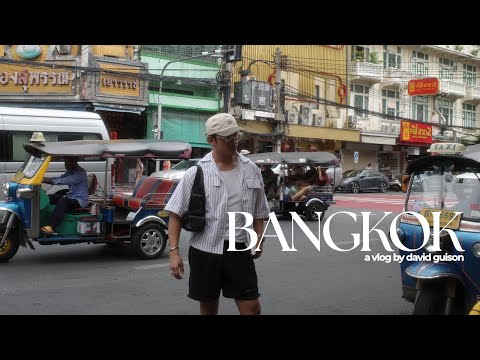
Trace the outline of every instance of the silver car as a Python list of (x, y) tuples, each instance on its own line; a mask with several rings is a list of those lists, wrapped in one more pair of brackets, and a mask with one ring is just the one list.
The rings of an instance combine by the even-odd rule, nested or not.
[(188, 168), (196, 165), (201, 158), (191, 159), (183, 160), (173, 166), (170, 170), (159, 171), (153, 172), (150, 176), (159, 178), (175, 180), (180, 180), (183, 176)]

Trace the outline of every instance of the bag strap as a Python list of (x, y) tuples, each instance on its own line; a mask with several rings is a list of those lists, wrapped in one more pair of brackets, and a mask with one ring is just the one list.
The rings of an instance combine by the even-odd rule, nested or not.
[[(197, 164), (197, 166), (196, 164), (197, 170), (193, 184), (191, 194), (194, 194), (205, 197), (204, 182), (203, 174), (203, 170), (201, 166)], [(188, 210), (190, 213), (193, 211), (197, 210), (200, 214), (204, 214), (205, 210), (206, 209), (195, 209), (193, 208), (194, 204), (192, 204), (192, 201), (189, 201), (189, 206)], [(204, 201), (203, 204), (205, 203)]]

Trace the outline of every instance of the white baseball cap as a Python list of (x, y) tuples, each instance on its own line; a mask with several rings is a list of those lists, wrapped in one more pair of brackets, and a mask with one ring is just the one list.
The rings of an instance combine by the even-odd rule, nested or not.
[(207, 120), (205, 125), (206, 127), (206, 134), (209, 135), (217, 134), (221, 136), (228, 136), (242, 130), (242, 128), (238, 126), (236, 121), (234, 117), (227, 113), (221, 113), (214, 115)]

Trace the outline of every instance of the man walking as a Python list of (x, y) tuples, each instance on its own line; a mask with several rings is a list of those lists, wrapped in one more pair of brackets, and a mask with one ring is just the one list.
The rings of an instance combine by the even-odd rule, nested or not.
[[(224, 112), (210, 117), (206, 123), (206, 133), (213, 150), (198, 162), (203, 171), (206, 205), (206, 225), (202, 232), (196, 232), (191, 235), (188, 257), (190, 272), (188, 297), (199, 301), (201, 315), (217, 315), (220, 290), (225, 298), (234, 298), (240, 314), (253, 315), (261, 313), (256, 271), (253, 260), (261, 255), (262, 244), (260, 240), (264, 230), (264, 219), (268, 218), (269, 211), (260, 170), (252, 161), (237, 152), (238, 143), (242, 135), (234, 117)], [(188, 209), (191, 191), (197, 169), (195, 165), (186, 171), (165, 209), (170, 213), (168, 230), (170, 243), (170, 266), (172, 275), (180, 280), (184, 271), (184, 264), (179, 252), (179, 239), (182, 217)], [(253, 228), (258, 235), (253, 249), (260, 248), (253, 255), (251, 251), (228, 251), (228, 212), (247, 212), (253, 216)], [(238, 213), (235, 219), (235, 234), (236, 250), (247, 249), (247, 232), (239, 228), (245, 225), (245, 218)]]

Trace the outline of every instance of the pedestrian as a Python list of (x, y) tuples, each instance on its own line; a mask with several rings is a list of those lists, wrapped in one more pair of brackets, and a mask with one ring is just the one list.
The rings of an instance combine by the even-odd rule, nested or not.
[(370, 164), (369, 162), (366, 168), (366, 170), (372, 170), (371, 162)]
[(168, 160), (164, 160), (166, 161), (163, 161), (162, 169), (163, 171), (167, 171), (171, 169), (171, 162)]
[(135, 185), (137, 185), (137, 184), (143, 175), (144, 173), (144, 165), (139, 157), (138, 159), (137, 157), (135, 170), (136, 176), (135, 181)]
[[(264, 228), (264, 219), (268, 218), (269, 211), (260, 169), (250, 160), (237, 152), (238, 144), (241, 134), (234, 117), (226, 113), (220, 113), (209, 118), (206, 123), (206, 136), (213, 149), (197, 163), (203, 169), (206, 206), (204, 231), (191, 233), (188, 257), (190, 270), (188, 297), (200, 302), (200, 315), (216, 315), (218, 310), (220, 290), (225, 297), (234, 299), (240, 314), (251, 315), (260, 314), (260, 307), (257, 276), (253, 259), (260, 257), (263, 246), (261, 239)], [(170, 214), (168, 229), (170, 245), (170, 267), (172, 275), (180, 280), (184, 271), (184, 264), (179, 251), (179, 239), (182, 217), (188, 209), (191, 191), (197, 169), (194, 165), (186, 171), (165, 208)], [(229, 222), (227, 212), (247, 212), (253, 216), (253, 229), (259, 236), (254, 239), (256, 251), (245, 250), (248, 242), (246, 230), (240, 229), (245, 223), (245, 218), (237, 213), (235, 220), (235, 242), (237, 251), (228, 251)]]

